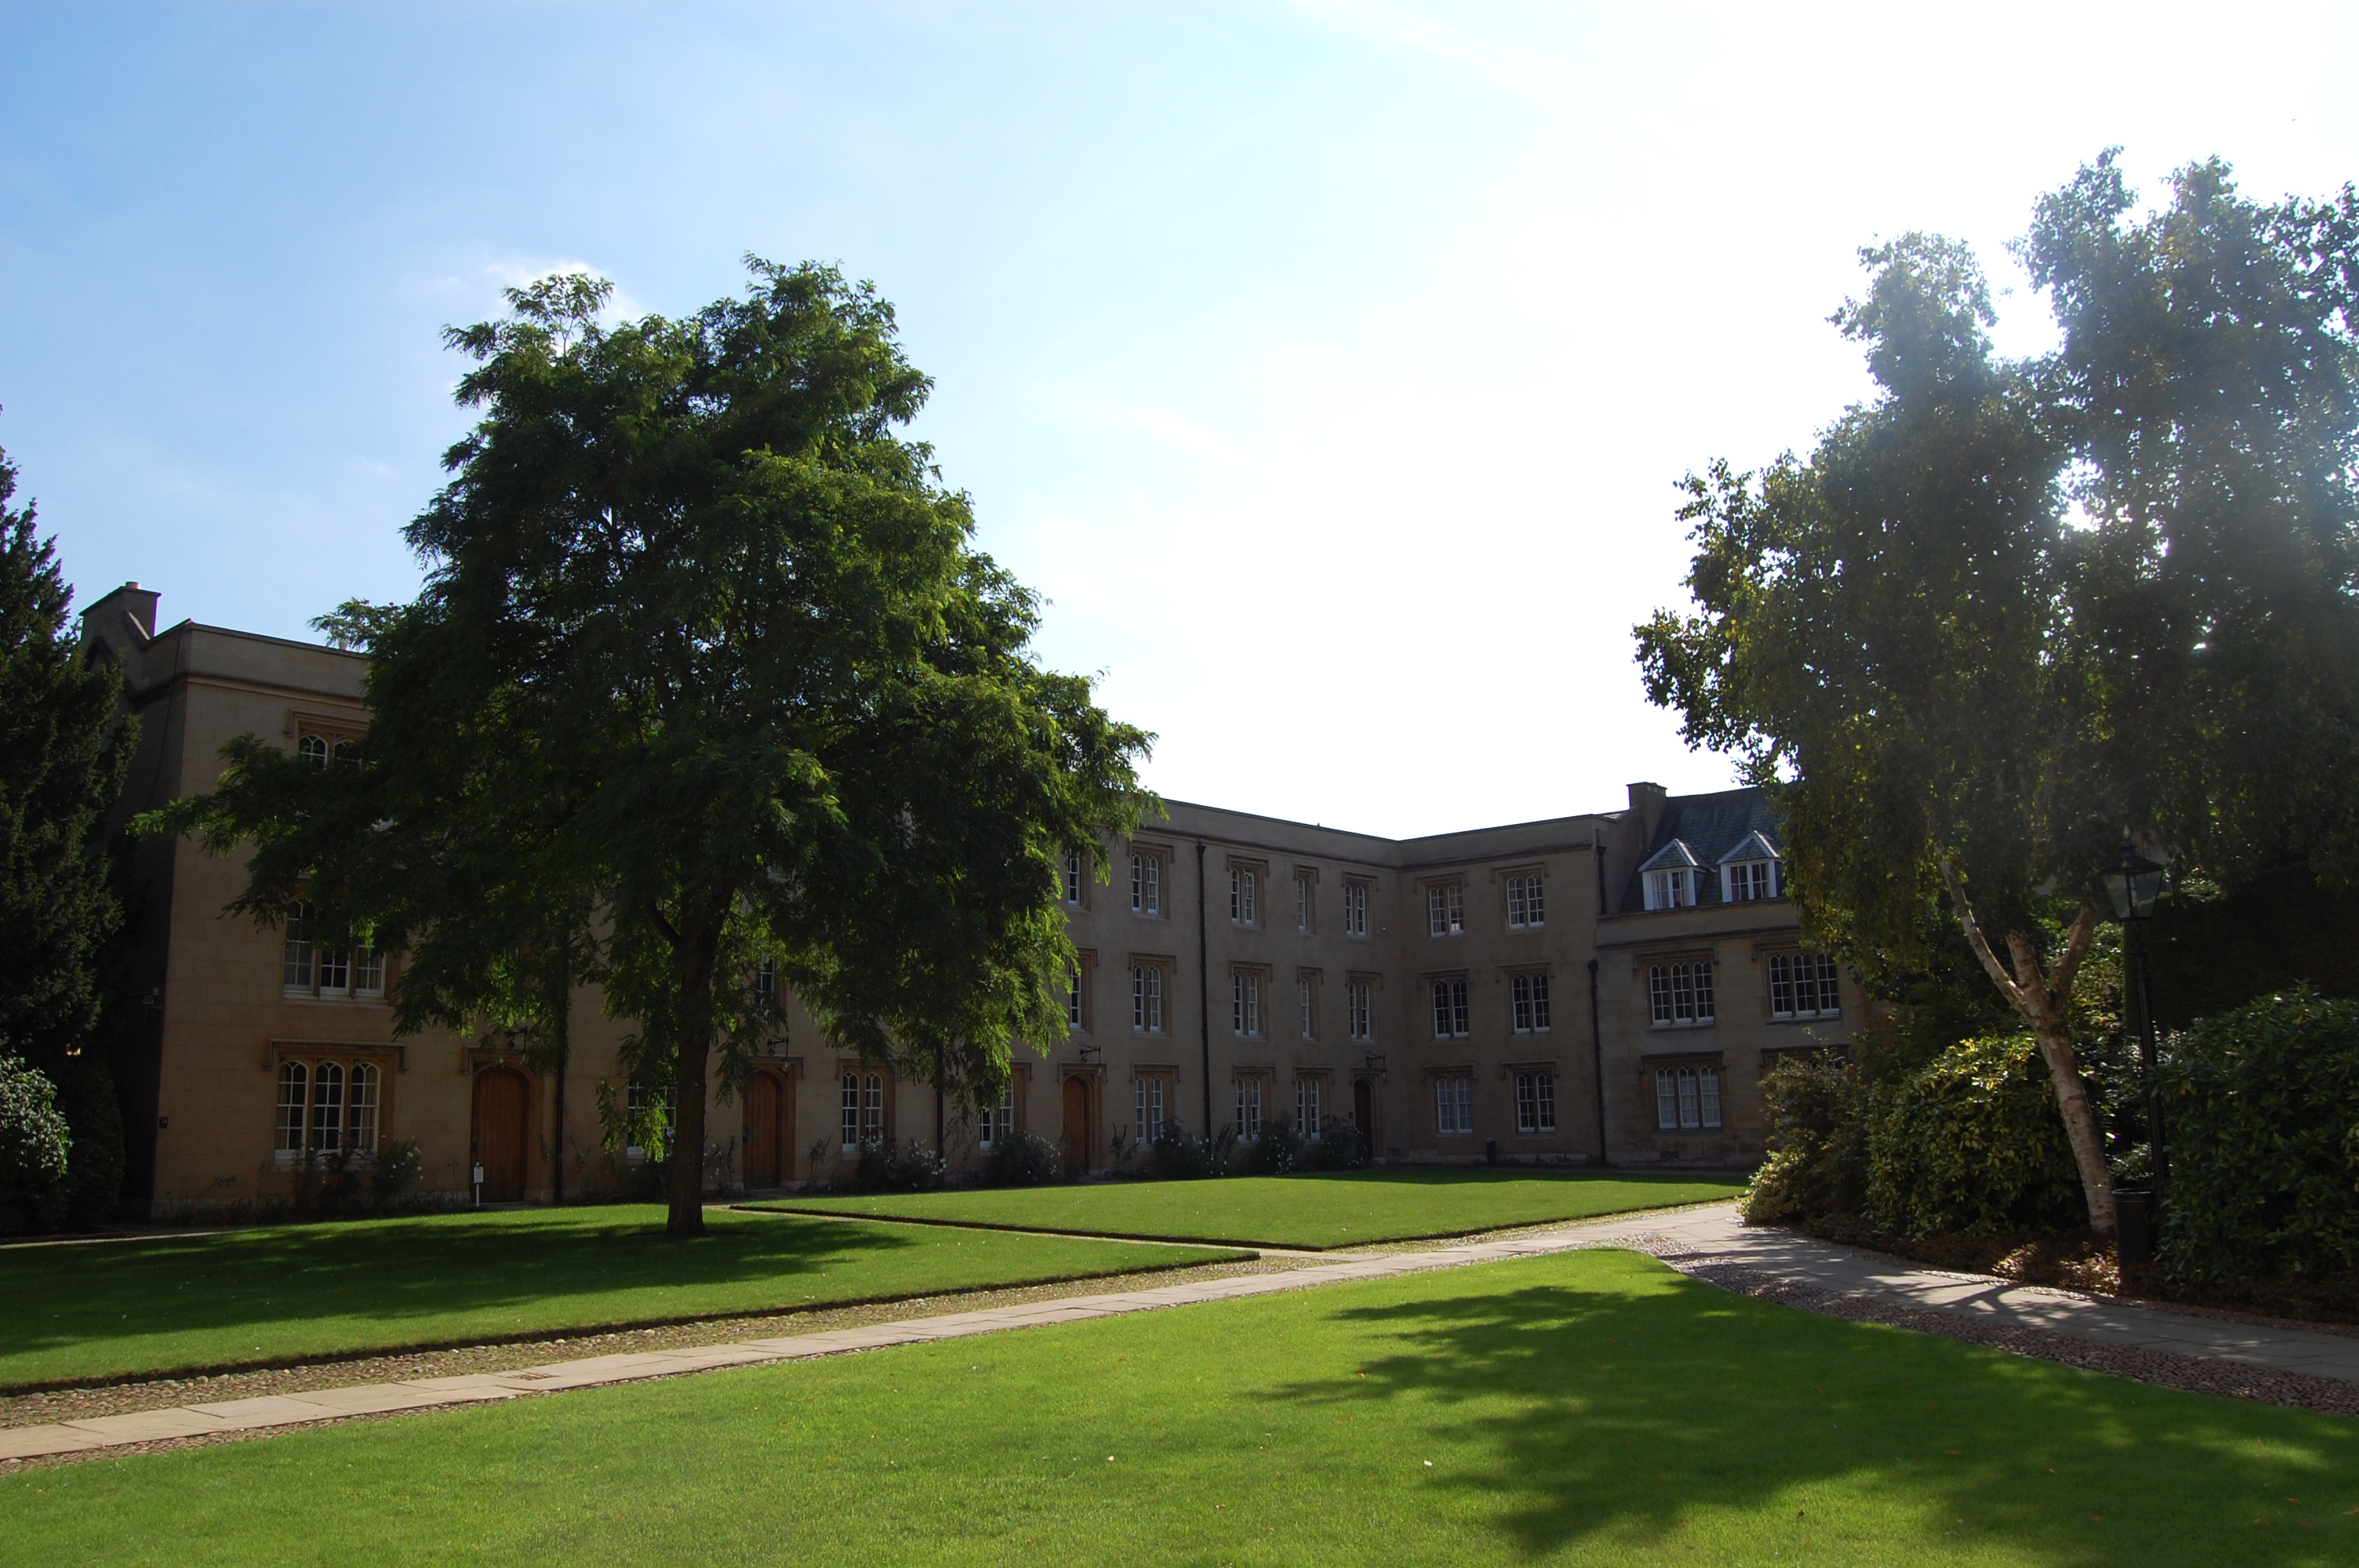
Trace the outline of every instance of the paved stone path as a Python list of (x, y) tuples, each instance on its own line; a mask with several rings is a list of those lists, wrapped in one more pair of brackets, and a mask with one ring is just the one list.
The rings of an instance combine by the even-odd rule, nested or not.
[(1504, 1239), (1367, 1256), (1322, 1254), (1295, 1271), (1077, 1297), (866, 1326), (686, 1349), (599, 1357), (517, 1370), (339, 1388), (0, 1430), (0, 1460), (21, 1459), (600, 1386), (723, 1368), (798, 1359), (1069, 1322), (1585, 1248), (1640, 1245), (1684, 1272), (1737, 1270), (1825, 1293), (2011, 1328), (2034, 1329), (2128, 1350), (2204, 1359), (2359, 1385), (2359, 1337), (2229, 1323), (1984, 1277), (1936, 1271), (1780, 1230), (1747, 1230), (1730, 1204), (1675, 1213), (1587, 1223)]
[(1940, 1271), (1781, 1229), (1748, 1229), (1738, 1223), (1734, 1204), (1647, 1220), (1586, 1227), (1584, 1243), (1648, 1241), (1648, 1249), (1685, 1273), (1731, 1267), (1837, 1295), (1954, 1315), (1995, 1328), (2041, 1330), (2111, 1346), (2215, 1360), (2259, 1369), (2302, 1374), (2359, 1385), (2359, 1336), (2200, 1316), (2141, 1303), (2108, 1300), (1987, 1276)]

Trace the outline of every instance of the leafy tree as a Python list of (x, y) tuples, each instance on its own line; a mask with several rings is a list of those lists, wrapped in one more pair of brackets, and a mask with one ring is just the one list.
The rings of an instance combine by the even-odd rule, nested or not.
[(476, 361), (457, 395), (484, 416), (445, 459), (453, 478), (408, 534), (430, 568), (420, 599), (395, 614), (342, 612), (370, 648), (372, 728), (350, 778), (311, 775), (253, 737), (233, 748), (222, 791), (158, 819), (222, 848), (256, 841), (244, 910), (276, 919), (299, 899), (410, 952), (398, 1004), (405, 1025), (533, 988), (595, 969), (610, 1010), (635, 1022), (630, 1066), (678, 1089), (669, 1230), (699, 1233), (708, 1087), (742, 1085), (751, 1048), (778, 1027), (753, 978), (765, 958), (841, 1045), (956, 1086), (963, 1098), (996, 1098), (1013, 1041), (1062, 1038), (1061, 979), (1071, 953), (1056, 902), (1058, 856), (1130, 830), (1149, 803), (1133, 771), (1149, 739), (1095, 707), (1087, 680), (1038, 670), (1027, 653), (1038, 614), (1032, 596), (973, 545), (967, 498), (940, 488), (927, 449), (899, 437), (931, 385), (901, 354), (889, 306), (829, 268), (752, 263), (754, 287), (687, 318), (601, 324), (611, 286), (571, 275), (509, 292), (509, 318), (450, 332), (450, 342)]
[(121, 673), (112, 662), (89, 660), (66, 623), (71, 598), (54, 560), (53, 542), (35, 535), (36, 509), (11, 505), (18, 470), (0, 452), (0, 1039), (70, 1092), (76, 1142), (92, 1182), (72, 1197), (77, 1218), (95, 1218), (113, 1207), (120, 1184), (120, 1160), (98, 1157), (120, 1139), (119, 1118), (103, 1069), (83, 1055), (100, 1011), (97, 957), (120, 919), (96, 829), (120, 791), (136, 730), (116, 712)]
[(1862, 253), (1871, 287), (1833, 319), (1866, 352), (1879, 394), (1839, 416), (1811, 453), (1742, 477), (1722, 463), (1688, 481), (1695, 614), (1658, 613), (1636, 631), (1648, 696), (1680, 710), (1689, 741), (1733, 752), (1776, 797), (1791, 845), (1791, 882), (1810, 929), (1878, 979), (1943, 972), (1928, 908), (1940, 902), (2004, 1001), (2030, 1026), (2048, 1067), (2093, 1225), (2113, 1226), (2109, 1168), (2072, 1035), (2073, 990), (2098, 926), (2102, 877), (2125, 835), (2174, 851), (2178, 871), (2233, 881), (2298, 857), (2346, 883), (2359, 868), (2348, 784), (2359, 740), (2358, 509), (2354, 503), (2359, 202), (2246, 202), (2216, 162), (2180, 171), (2168, 209), (2136, 221), (2109, 153), (2041, 203), (2021, 253), (2064, 329), (2054, 353), (2017, 362), (1993, 353), (1989, 289), (1966, 246), (1915, 233)]

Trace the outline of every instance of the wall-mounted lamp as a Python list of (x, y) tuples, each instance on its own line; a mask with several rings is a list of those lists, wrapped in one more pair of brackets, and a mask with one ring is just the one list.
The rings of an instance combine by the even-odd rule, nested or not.
[(1386, 1057), (1383, 1053), (1368, 1052), (1365, 1056), (1367, 1069), (1375, 1072), (1386, 1071)]

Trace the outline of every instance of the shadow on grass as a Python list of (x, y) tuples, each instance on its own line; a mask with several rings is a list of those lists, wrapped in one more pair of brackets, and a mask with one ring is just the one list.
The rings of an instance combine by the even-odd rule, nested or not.
[(723, 1294), (720, 1308), (747, 1304), (751, 1292), (724, 1288), (776, 1281), (776, 1301), (789, 1303), (794, 1281), (829, 1270), (926, 1247), (926, 1238), (892, 1228), (775, 1218), (719, 1219), (700, 1238), (678, 1242), (664, 1237), (661, 1209), (606, 1209), (266, 1228), (142, 1242), (29, 1249), (5, 1257), (5, 1280), (17, 1308), (0, 1314), (0, 1357), (157, 1333), (201, 1333), (309, 1318), (352, 1316), (389, 1323), (485, 1314), (520, 1306), (657, 1288), (689, 1303), (699, 1295)]
[[(1338, 1312), (1335, 1324), (1364, 1331), (1372, 1355), (1349, 1379), (1283, 1386), (1262, 1396), (1275, 1405), (1344, 1411), (1405, 1396), (1428, 1402), (1437, 1422), (1493, 1448), (1497, 1462), (1440, 1481), (1476, 1497), (1522, 1552), (1540, 1556), (1587, 1540), (1646, 1546), (1678, 1539), (1701, 1509), (1762, 1510), (1762, 1529), (1789, 1530), (1806, 1560), (1813, 1502), (1843, 1493), (1855, 1540), (1862, 1507), (1885, 1513), (1897, 1552), (1911, 1539), (2004, 1546), (2059, 1563), (2126, 1560), (2316, 1563), (2359, 1534), (2344, 1509), (2359, 1515), (2359, 1422), (2179, 1393), (1886, 1328), (1841, 1322), (1738, 1298), (1628, 1260), (1627, 1273), (1573, 1289), (1549, 1286)], [(2215, 1549), (2224, 1530), (2241, 1531), (2232, 1552)]]

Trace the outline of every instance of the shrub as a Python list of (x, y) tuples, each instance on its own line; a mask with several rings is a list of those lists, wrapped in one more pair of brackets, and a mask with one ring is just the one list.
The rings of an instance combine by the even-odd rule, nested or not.
[(2359, 1001), (2328, 1000), (2305, 989), (2263, 999), (2202, 1022), (2175, 1038), (2160, 1073), (2169, 1168), (2161, 1215), (2161, 1258), (2171, 1278), (2197, 1285), (2227, 1285), (2250, 1281), (2311, 1281), (2359, 1272)]
[(1751, 1181), (1741, 1205), (1747, 1223), (1763, 1224), (1856, 1211), (1864, 1200), (1866, 1184), (1863, 1092), (1853, 1065), (1826, 1052), (1790, 1056), (1776, 1065), (1762, 1081), (1770, 1128), (1770, 1153)]
[(1322, 1171), (1341, 1171), (1364, 1167), (1371, 1162), (1366, 1139), (1354, 1124), (1340, 1120), (1330, 1120), (1322, 1128), (1318, 1137), (1309, 1147), (1313, 1155), (1310, 1168)]
[(1763, 1082), (1771, 1124), (1771, 1153), (1750, 1184), (1743, 1206), (1746, 1221), (1758, 1224), (1806, 1218), (1850, 1221), (1895, 1237), (2070, 1227), (2085, 1218), (2079, 1182), (2044, 1064), (2027, 1034), (1968, 1039), (1915, 1067), (1872, 1083), (1855, 1064), (1824, 1054), (1778, 1063)]
[(1889, 1087), (1874, 1091), (1866, 1119), (1867, 1215), (1881, 1228), (1898, 1237), (2071, 1227), (2086, 1217), (2077, 1171), (2045, 1064), (2027, 1033), (1964, 1041)]
[(886, 1190), (897, 1192), (919, 1192), (935, 1190), (941, 1186), (946, 1172), (944, 1159), (932, 1147), (922, 1144), (897, 1145), (893, 1147), (886, 1162), (885, 1181)]
[(377, 1152), (371, 1173), (370, 1206), (380, 1210), (391, 1207), (417, 1184), (422, 1174), (423, 1159), (417, 1139), (406, 1139), (386, 1142)]
[(69, 1195), (66, 1184), (69, 1164), (70, 1133), (66, 1118), (55, 1108), (56, 1088), (46, 1076), (16, 1057), (0, 1056), (0, 1234), (29, 1227), (48, 1228), (60, 1222)]
[(1220, 1145), (1210, 1140), (1190, 1136), (1177, 1120), (1166, 1121), (1148, 1148), (1148, 1173), (1158, 1179), (1197, 1179), (1212, 1177), (1221, 1170), (1225, 1162), (1227, 1133)]
[(857, 1145), (853, 1178), (853, 1191), (864, 1194), (875, 1193), (888, 1190), (892, 1161), (890, 1149), (885, 1143), (864, 1141)]
[(984, 1173), (986, 1184), (996, 1186), (1040, 1185), (1061, 1179), (1063, 1162), (1057, 1144), (1037, 1133), (1019, 1129), (1002, 1135), (994, 1144)]
[(1289, 1119), (1282, 1116), (1265, 1122), (1260, 1138), (1246, 1145), (1237, 1165), (1240, 1173), (1251, 1175), (1283, 1175), (1303, 1168), (1301, 1141), (1296, 1137)]
[(61, 1221), (70, 1194), (66, 1185), (66, 1152), (71, 1147), (64, 1116), (57, 1108), (57, 1085), (17, 1056), (0, 1056), (0, 1234), (32, 1228), (51, 1228)]

